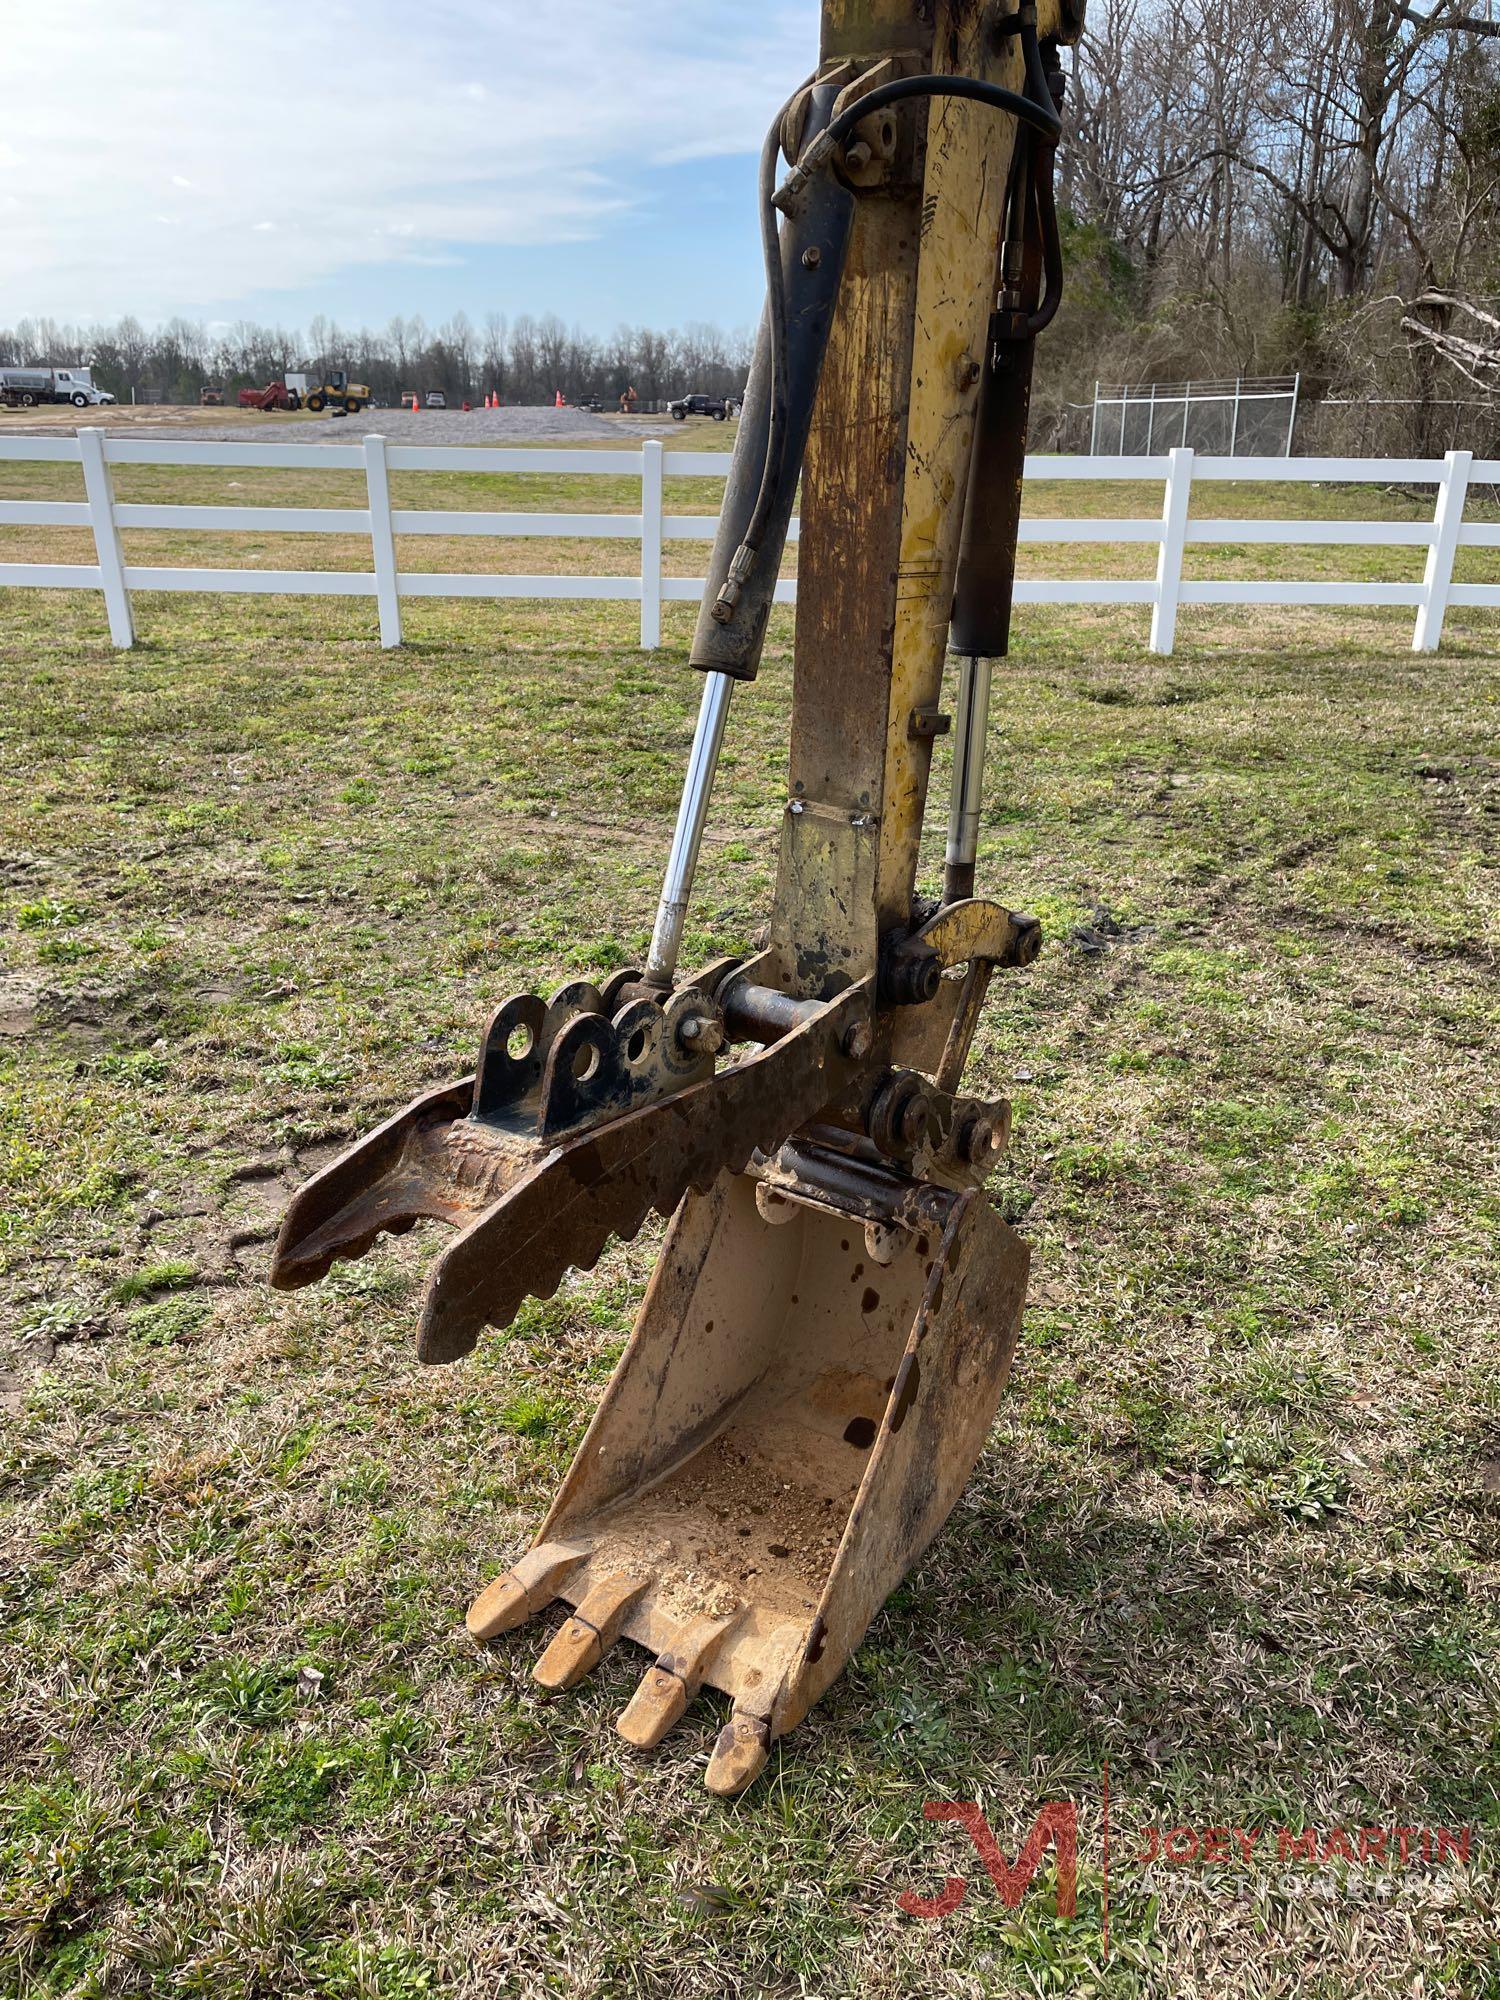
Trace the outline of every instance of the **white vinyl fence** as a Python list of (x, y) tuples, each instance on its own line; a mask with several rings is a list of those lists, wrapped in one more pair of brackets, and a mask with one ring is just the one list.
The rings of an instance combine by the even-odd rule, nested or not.
[[(176, 441), (111, 436), (94, 426), (69, 437), (0, 437), (0, 461), (82, 462), (85, 501), (0, 501), (0, 523), (91, 528), (97, 560), (74, 565), (0, 562), (0, 586), (101, 590), (116, 646), (134, 644), (131, 592), (300, 593), (374, 598), (383, 647), (402, 642), (401, 601), (413, 597), (639, 600), (641, 646), (660, 645), (662, 603), (700, 599), (703, 579), (663, 575), (662, 552), (666, 541), (712, 541), (717, 516), (664, 512), (663, 477), (723, 478), (729, 454), (672, 452), (651, 439), (638, 451), (391, 445), (378, 435), (345, 445)], [(1155, 579), (1018, 580), (1017, 603), (1149, 605), (1153, 651), (1171, 654), (1180, 605), (1409, 606), (1415, 610), (1414, 650), (1436, 650), (1449, 606), (1500, 608), (1500, 584), (1455, 584), (1454, 559), (1460, 547), (1500, 547), (1500, 524), (1464, 521), (1470, 483), (1500, 486), (1500, 464), (1454, 450), (1441, 460), (1217, 457), (1178, 447), (1163, 457), (1028, 457), (1029, 480), (1161, 480), (1164, 506), (1157, 519), (1026, 519), (1020, 527), (1022, 543), (1143, 543), (1159, 549)], [(147, 505), (116, 502), (110, 474), (116, 464), (363, 471), (368, 505), (356, 508)], [(406, 509), (391, 506), (390, 472), (633, 475), (640, 483), (640, 512), (599, 514)], [(372, 540), (372, 572), (154, 567), (126, 562), (121, 529), (363, 534)], [(1432, 521), (1382, 522), (1188, 518), (1193, 482), (1246, 480), (1436, 486)], [(399, 570), (395, 537), (413, 535), (629, 539), (641, 544), (640, 577), (416, 572)], [(1188, 544), (1418, 546), (1428, 551), (1422, 582), (1184, 580), (1183, 557)], [(795, 582), (782, 580), (777, 601), (795, 602)]]

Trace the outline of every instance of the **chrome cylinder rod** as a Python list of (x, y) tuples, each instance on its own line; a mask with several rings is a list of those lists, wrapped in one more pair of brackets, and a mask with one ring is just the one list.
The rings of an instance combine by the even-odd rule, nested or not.
[(726, 673), (708, 672), (705, 681), (681, 801), (644, 977), (646, 984), (669, 990), (675, 971), (735, 679)]
[(989, 656), (963, 655), (960, 660), (949, 815), (944, 876), (944, 902), (963, 900), (973, 894), (993, 664)]

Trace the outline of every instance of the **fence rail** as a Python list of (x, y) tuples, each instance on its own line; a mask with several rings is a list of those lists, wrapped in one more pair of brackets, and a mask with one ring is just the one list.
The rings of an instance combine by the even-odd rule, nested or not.
[[(120, 438), (90, 426), (72, 437), (0, 438), (0, 460), (81, 464), (84, 501), (0, 500), (0, 524), (92, 529), (97, 560), (88, 564), (0, 563), (0, 587), (90, 589), (103, 594), (112, 641), (121, 648), (134, 644), (133, 591), (337, 595), (375, 599), (383, 647), (402, 644), (401, 600), (428, 597), (640, 601), (640, 646), (659, 646), (663, 603), (698, 601), (704, 580), (663, 574), (664, 543), (713, 540), (717, 516), (665, 512), (663, 478), (723, 478), (729, 454), (677, 452), (648, 439), (639, 451), (392, 445), (378, 435), (350, 445), (249, 444)], [(1015, 593), (1018, 604), (1149, 605), (1153, 651), (1172, 653), (1179, 607), (1211, 605), (1409, 606), (1416, 611), (1413, 650), (1436, 650), (1450, 606), (1500, 608), (1500, 584), (1455, 584), (1453, 567), (1461, 547), (1500, 548), (1500, 524), (1464, 521), (1470, 484), (1500, 485), (1500, 464), (1456, 450), (1439, 459), (1236, 458), (1175, 448), (1164, 456), (1027, 458), (1027, 478), (1044, 481), (1161, 481), (1164, 505), (1158, 519), (1026, 519), (1019, 530), (1023, 544), (1139, 543), (1158, 547), (1155, 579), (1020, 579)], [(116, 501), (110, 471), (115, 464), (363, 471), (365, 507), (143, 505)], [(390, 474), (417, 471), (627, 475), (639, 480), (640, 512), (602, 514), (411, 509), (391, 505)], [(1382, 522), (1189, 518), (1193, 483), (1249, 480), (1434, 486), (1437, 498), (1432, 521)], [(362, 534), (370, 537), (374, 567), (367, 572), (142, 566), (125, 560), (122, 529)], [(640, 576), (533, 575), (402, 571), (395, 537), (423, 535), (628, 539), (641, 544)], [(1426, 548), (1422, 582), (1185, 580), (1182, 563), (1188, 546), (1229, 543)], [(786, 578), (777, 585), (777, 602), (795, 602), (795, 582)]]

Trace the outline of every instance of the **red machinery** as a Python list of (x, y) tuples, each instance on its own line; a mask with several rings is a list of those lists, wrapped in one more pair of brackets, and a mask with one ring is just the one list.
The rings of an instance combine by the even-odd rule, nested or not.
[(294, 411), (300, 407), (300, 398), (286, 387), (285, 382), (279, 380), (271, 383), (262, 389), (241, 389), (238, 398), (239, 406), (243, 408), (254, 408), (264, 411), (285, 410)]

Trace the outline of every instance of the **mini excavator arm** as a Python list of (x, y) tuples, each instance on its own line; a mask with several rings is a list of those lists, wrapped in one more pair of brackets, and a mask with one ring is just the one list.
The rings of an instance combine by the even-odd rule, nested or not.
[[(647, 964), (604, 981), (506, 1001), (488, 1023), (475, 1074), (421, 1097), (299, 1190), (282, 1225), (271, 1281), (293, 1288), (425, 1219), (457, 1231), (431, 1268), (417, 1346), (424, 1361), (451, 1361), (656, 1212), (673, 1220), (635, 1334), (535, 1546), (474, 1604), (470, 1629), (487, 1639), (562, 1597), (577, 1607), (537, 1669), (544, 1687), (567, 1687), (624, 1634), (659, 1654), (620, 1725), (631, 1742), (656, 1742), (706, 1682), (735, 1704), (708, 1769), (714, 1790), (738, 1791), (844, 1664), (884, 1597), (941, 1526), (972, 1468), (1009, 1368), (1025, 1289), (1026, 1250), (978, 1192), (1009, 1131), (1008, 1104), (961, 1094), (963, 1070), (992, 974), (1036, 956), (1037, 925), (973, 894), (992, 662), (1007, 650), (1033, 349), (1062, 285), (1050, 166), (1060, 130), (1056, 45), (1081, 29), (1081, 0), (824, 0), (822, 62), (772, 125), (760, 167), (768, 295), (691, 661), (705, 676), (698, 724)], [(802, 519), (789, 782), (768, 948), (679, 980), (677, 959), (733, 688), (756, 675), (799, 481)], [(942, 897), (918, 895), (917, 862), (948, 650), (959, 658), (953, 781)]]

